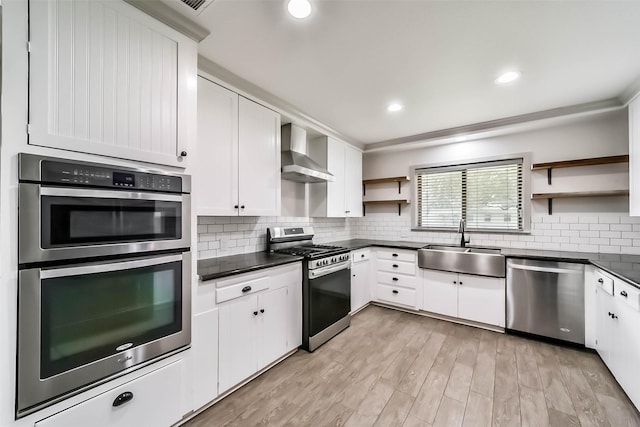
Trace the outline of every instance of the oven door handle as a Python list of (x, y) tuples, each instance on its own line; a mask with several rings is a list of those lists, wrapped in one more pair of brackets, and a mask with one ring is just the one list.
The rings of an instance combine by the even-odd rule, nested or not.
[(179, 261), (183, 261), (183, 254), (178, 255), (171, 255), (159, 257), (148, 258), (130, 261), (107, 263), (98, 263), (74, 267), (43, 269), (40, 272), (40, 279), (46, 279), (83, 275), (97, 273), (101, 273), (125, 270), (129, 269), (145, 267)]
[(133, 191), (99, 190), (93, 189), (91, 190), (83, 189), (50, 187), (40, 186), (40, 195), (48, 196), (69, 197), (94, 198), (122, 199), (131, 200), (146, 200), (169, 201), (182, 201), (182, 195), (173, 195), (143, 192)]
[(350, 261), (342, 263), (333, 265), (309, 271), (309, 278), (312, 279), (324, 276), (335, 272), (341, 270), (350, 268)]

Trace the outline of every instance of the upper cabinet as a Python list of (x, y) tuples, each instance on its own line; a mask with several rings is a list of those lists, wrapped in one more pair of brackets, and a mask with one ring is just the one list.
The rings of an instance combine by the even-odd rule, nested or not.
[(196, 165), (193, 176), (194, 186), (194, 206), (198, 215), (226, 216), (276, 216), (280, 214), (280, 116), (275, 112), (243, 97), (204, 78), (198, 77), (198, 141)]
[(100, 1), (70, 0), (31, 1), (30, 8), (29, 144), (173, 166), (186, 167), (186, 160), (195, 137), (195, 123), (197, 60), (197, 43), (121, 0)]
[(629, 114), (629, 192), (630, 216), (640, 216), (640, 182), (638, 182), (640, 179), (640, 95), (635, 98), (628, 106)]
[(336, 180), (325, 183), (316, 183), (310, 184), (310, 217), (362, 217), (362, 153), (348, 144), (329, 137), (324, 136), (311, 142), (309, 146), (310, 157), (328, 170)]

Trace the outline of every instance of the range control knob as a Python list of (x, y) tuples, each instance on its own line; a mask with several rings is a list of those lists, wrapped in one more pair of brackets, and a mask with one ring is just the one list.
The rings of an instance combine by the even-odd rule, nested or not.
[(336, 258), (334, 257), (331, 258), (331, 263), (335, 263), (336, 262)]
[(322, 265), (321, 261), (316, 261), (316, 266), (318, 267)]

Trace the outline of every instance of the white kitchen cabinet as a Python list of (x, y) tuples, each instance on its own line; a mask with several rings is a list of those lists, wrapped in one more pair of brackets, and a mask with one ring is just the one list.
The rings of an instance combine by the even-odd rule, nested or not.
[(362, 217), (362, 152), (341, 141), (325, 136), (312, 140), (309, 145), (309, 154), (312, 159), (325, 168), (334, 176), (335, 180), (324, 183), (314, 183), (309, 185), (310, 191), (310, 217)]
[(202, 407), (214, 399), (218, 396), (218, 309), (212, 309), (202, 313), (194, 314), (191, 355), (193, 359), (192, 374), (193, 398), (193, 408), (197, 409)]
[[(266, 269), (222, 279), (215, 282), (215, 298), (219, 312), (219, 356), (218, 371), (219, 380), (218, 392), (223, 393), (301, 345), (302, 336), (301, 303), (301, 262), (288, 265)], [(202, 292), (203, 297), (212, 298), (211, 292)]]
[(496, 278), (430, 270), (424, 270), (423, 309), (430, 312), (501, 327), (505, 327), (505, 283), (503, 278)]
[(370, 284), (369, 286), (371, 265), (370, 256), (370, 251), (369, 247), (364, 249), (356, 250), (351, 252), (352, 265), (351, 270), (351, 314), (355, 313), (368, 304), (370, 300)]
[[(168, 426), (173, 425), (183, 417), (182, 402), (183, 378), (182, 361), (177, 361), (113, 389), (47, 418), (35, 423), (35, 427), (77, 427), (90, 425), (94, 427)], [(132, 399), (118, 406), (113, 406), (114, 400), (125, 393), (131, 393)]]
[(640, 322), (640, 289), (633, 286), (619, 279), (613, 279), (600, 270), (596, 270), (597, 283), (596, 288), (596, 350), (614, 376), (636, 407), (640, 407), (640, 369), (636, 363), (640, 358), (640, 338), (637, 332), (637, 326)]
[(280, 168), (280, 116), (276, 112), (245, 98), (202, 77), (198, 78), (198, 131), (197, 166), (193, 176), (194, 184), (194, 205), (198, 215), (227, 216), (275, 216), (280, 214), (280, 197), (281, 191)]
[(375, 251), (375, 276), (376, 274), (375, 284), (372, 290), (372, 299), (383, 303), (416, 310), (420, 308), (418, 303), (420, 300), (419, 296), (421, 291), (420, 286), (421, 282), (419, 278), (417, 266), (417, 253), (413, 250), (406, 250), (386, 248), (380, 248)]
[(629, 211), (631, 216), (640, 216), (640, 96), (638, 96), (628, 105), (629, 123), (629, 201), (630, 207)]
[(123, 1), (49, 0), (45, 1), (30, 1), (29, 136), (29, 144), (173, 166), (186, 167), (191, 144), (195, 143), (195, 112), (197, 92), (194, 83), (197, 73), (197, 43), (187, 37)]

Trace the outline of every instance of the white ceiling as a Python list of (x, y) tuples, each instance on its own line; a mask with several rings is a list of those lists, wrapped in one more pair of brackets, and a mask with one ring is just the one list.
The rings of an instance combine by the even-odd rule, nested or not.
[[(402, 138), (405, 142), (424, 133), (546, 110), (620, 97), (637, 83), (640, 73), (640, 1), (520, 1), (312, 0), (313, 14), (305, 20), (296, 20), (287, 14), (285, 0), (216, 0), (195, 20), (212, 32), (199, 46), (201, 55), (292, 105), (351, 140), (366, 144)], [(523, 77), (516, 83), (500, 87), (493, 80), (504, 71), (513, 68), (520, 70)], [(406, 106), (401, 113), (388, 113), (385, 106), (394, 100)]]

